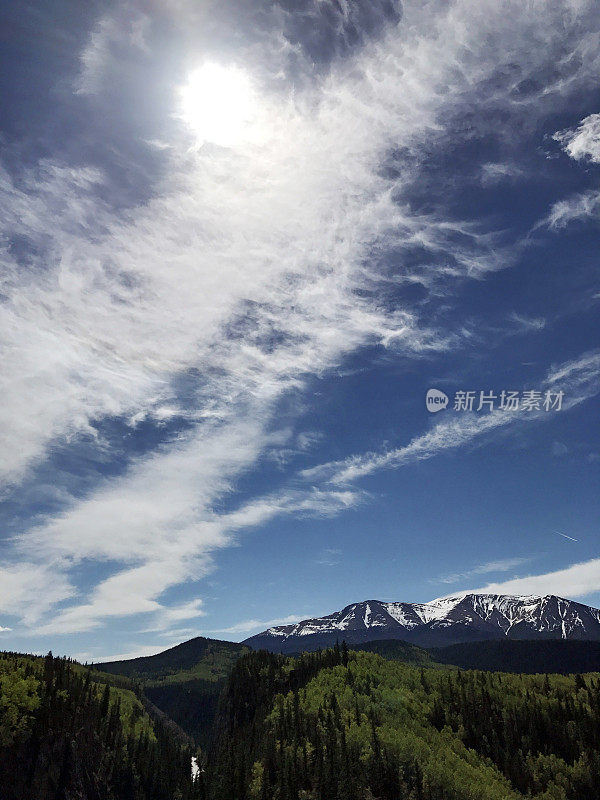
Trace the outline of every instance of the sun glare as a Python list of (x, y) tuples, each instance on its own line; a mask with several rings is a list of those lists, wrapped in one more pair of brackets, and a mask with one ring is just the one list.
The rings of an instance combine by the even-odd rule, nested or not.
[(207, 141), (223, 146), (230, 147), (253, 138), (256, 112), (256, 98), (248, 75), (242, 70), (236, 67), (227, 67), (212, 63), (207, 63), (190, 74), (187, 84), (181, 90), (181, 108), (182, 118), (202, 142)]

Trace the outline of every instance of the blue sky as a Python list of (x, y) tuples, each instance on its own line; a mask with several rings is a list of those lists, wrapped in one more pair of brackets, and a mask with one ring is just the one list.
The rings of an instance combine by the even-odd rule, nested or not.
[[(85, 660), (153, 652), (198, 634), (240, 640), (272, 624), (323, 614), (364, 599), (420, 601), (469, 590), (567, 596), (600, 606), (598, 393), (600, 389), (598, 242), (600, 211), (600, 10), (593, 0), (411, 2), (170, 2), (5, 4), (0, 62), (1, 388), (0, 424), (1, 480), (0, 648), (73, 654)], [(448, 396), (448, 407), (431, 414), (424, 399), (432, 387)], [(454, 409), (457, 392), (475, 392), (473, 410)], [(517, 392), (519, 409), (499, 408), (502, 392)], [(494, 394), (494, 408), (478, 408), (480, 392)]]

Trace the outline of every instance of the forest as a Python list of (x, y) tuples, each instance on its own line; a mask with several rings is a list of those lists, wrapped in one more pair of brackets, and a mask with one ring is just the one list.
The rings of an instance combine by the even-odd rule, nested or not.
[(178, 734), (173, 724), (157, 715), (152, 719), (140, 699), (124, 678), (106, 682), (99, 675), (67, 659), (53, 657), (50, 652), (44, 659), (3, 652), (0, 656), (0, 797), (4, 800), (190, 800), (199, 796), (191, 774), (192, 745), (186, 738)]
[(344, 646), (320, 653), (306, 654), (295, 659), (258, 652), (239, 658), (223, 697), (212, 764), (208, 769), (207, 797), (216, 800), (372, 800), (515, 800), (526, 796), (542, 800), (589, 800), (600, 793), (600, 676), (517, 675), (443, 668), (425, 669), (383, 659), (376, 654), (347, 651)]
[[(516, 674), (461, 669), (450, 665), (406, 663), (369, 652), (348, 650), (344, 643), (331, 649), (292, 657), (260, 651), (243, 653), (235, 662), (224, 683), (213, 727), (202, 751), (145, 697), (142, 687), (127, 676), (103, 674), (66, 659), (33, 657), (7, 653), (0, 656), (0, 783), (2, 800), (254, 800), (520, 800), (588, 800), (600, 794), (600, 675)], [(197, 758), (198, 768), (192, 778), (191, 757)]]

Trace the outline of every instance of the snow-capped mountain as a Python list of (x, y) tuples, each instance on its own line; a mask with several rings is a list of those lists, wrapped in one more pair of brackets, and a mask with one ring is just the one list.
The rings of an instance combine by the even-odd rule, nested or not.
[(507, 638), (524, 639), (565, 639), (600, 640), (600, 611), (592, 607), (555, 596), (516, 596), (481, 594), (465, 594), (457, 596), (437, 599), (427, 603), (384, 602), (373, 600), (351, 604), (340, 611), (327, 616), (271, 628), (244, 641), (254, 649), (266, 649), (277, 652), (297, 652), (325, 647), (343, 639), (350, 645), (378, 639), (400, 639), (422, 646), (440, 646), (471, 641)]

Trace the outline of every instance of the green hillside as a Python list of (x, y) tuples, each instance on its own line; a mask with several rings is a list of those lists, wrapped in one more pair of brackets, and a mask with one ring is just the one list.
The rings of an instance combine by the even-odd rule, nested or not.
[(437, 665), (431, 653), (427, 650), (400, 640), (391, 639), (389, 640), (378, 640), (358, 645), (352, 645), (350, 649), (376, 653), (389, 660), (395, 660), (414, 665), (431, 667)]
[(210, 800), (273, 800), (520, 800), (526, 797), (538, 800), (589, 800), (600, 795), (600, 676), (533, 676), (418, 668), (370, 653), (337, 650), (305, 654), (296, 659), (259, 652), (240, 657), (226, 686), (218, 722), (216, 749), (208, 775)]
[(205, 749), (209, 746), (220, 693), (239, 655), (249, 652), (249, 648), (235, 643), (198, 637), (152, 656), (99, 664), (97, 668), (116, 677), (123, 676), (141, 686), (145, 696)]
[[(264, 652), (245, 652), (229, 667), (232, 650), (204, 641), (200, 667), (180, 659), (177, 673), (169, 656), (153, 662), (161, 676), (151, 680), (153, 663), (126, 668), (130, 676), (92, 670), (67, 660), (0, 654), (0, 797), (5, 800), (313, 800), (587, 800), (600, 796), (600, 676), (596, 673), (569, 675), (529, 675), (441, 668), (424, 651), (402, 643), (376, 643), (386, 655), (338, 647), (293, 658)], [(205, 722), (202, 734), (211, 745), (197, 781), (191, 780), (192, 747), (145, 700), (140, 688), (163, 691), (162, 699), (185, 717), (186, 705), (192, 714), (207, 685), (214, 688), (213, 717), (220, 697), (214, 726)], [(227, 679), (215, 671), (218, 666), (231, 671)], [(197, 643), (183, 650), (191, 657)], [(202, 722), (191, 715), (188, 727)]]
[(104, 800), (173, 800), (175, 793), (183, 800), (199, 797), (200, 788), (191, 779), (192, 748), (174, 733), (171, 724), (152, 718), (133, 690), (123, 685), (124, 679), (101, 675), (67, 660), (54, 658), (49, 654), (45, 659), (9, 653), (0, 653), (0, 795), (3, 800), (74, 800), (81, 798)]
[(136, 681), (177, 682), (199, 678), (203, 680), (216, 681), (228, 673), (232, 665), (240, 654), (250, 649), (237, 643), (201, 637), (197, 637), (154, 655), (119, 661), (107, 662), (95, 665), (97, 669), (108, 673), (124, 675)]

